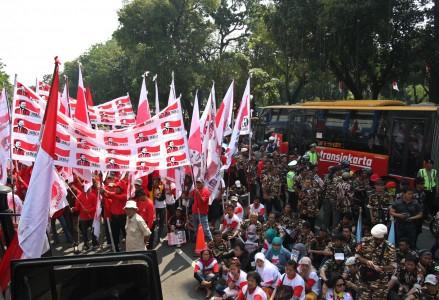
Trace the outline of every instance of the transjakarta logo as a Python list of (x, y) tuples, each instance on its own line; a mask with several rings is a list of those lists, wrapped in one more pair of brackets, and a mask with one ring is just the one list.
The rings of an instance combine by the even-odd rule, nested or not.
[(365, 156), (357, 156), (353, 155), (350, 153), (346, 154), (342, 152), (340, 153), (327, 153), (323, 151), (325, 150), (320, 150), (320, 159), (331, 162), (341, 162), (344, 160), (348, 161), (350, 164), (365, 167), (371, 167), (372, 165), (372, 159)]

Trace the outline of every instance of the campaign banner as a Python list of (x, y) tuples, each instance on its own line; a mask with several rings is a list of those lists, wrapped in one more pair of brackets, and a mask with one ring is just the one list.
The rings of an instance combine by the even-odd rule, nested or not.
[[(74, 120), (61, 113), (57, 117), (56, 150), (55, 165), (64, 167), (106, 171), (133, 171), (137, 170), (147, 172), (189, 165), (187, 141), (185, 137), (180, 100), (172, 103), (157, 115), (141, 124), (114, 130), (107, 130), (93, 129), (82, 123)], [(27, 114), (22, 114), (20, 110), (14, 111), (12, 136), (13, 160), (34, 162), (37, 152), (45, 104), (32, 94), (28, 94), (24, 97), (35, 109), (40, 111), (40, 115), (34, 118)], [(125, 105), (130, 100), (125, 98), (112, 103), (112, 107)], [(14, 99), (14, 105), (18, 108), (21, 102)]]
[[(92, 124), (100, 125), (121, 126), (131, 126), (135, 125), (136, 116), (133, 109), (129, 96), (127, 95), (105, 102), (102, 104), (94, 106), (88, 106), (89, 117)], [(71, 100), (70, 103), (71, 110), (73, 115), (76, 108), (76, 100)]]
[(355, 171), (359, 169), (366, 168), (371, 168), (373, 172), (381, 176), (388, 175), (388, 170), (389, 156), (385, 155), (378, 154), (365, 152), (356, 151), (345, 149), (325, 147), (318, 146), (316, 150), (319, 156), (318, 170), (319, 174), (326, 174), (330, 166), (333, 166), (338, 164), (345, 160), (350, 163), (351, 170)]

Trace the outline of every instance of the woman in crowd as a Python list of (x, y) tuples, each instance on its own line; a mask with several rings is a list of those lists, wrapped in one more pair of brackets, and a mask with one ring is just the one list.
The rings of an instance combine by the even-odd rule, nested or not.
[(312, 264), (310, 257), (302, 257), (299, 262), (298, 272), (305, 282), (305, 286), (306, 300), (316, 300), (320, 293), (320, 280), (315, 269)]
[(340, 276), (339, 276), (337, 277), (336, 277), (332, 280), (331, 281), (329, 285), (330, 287), (327, 292), (326, 295), (325, 299), (328, 300), (351, 300), (353, 299), (350, 293), (346, 291), (346, 283), (344, 279)]
[(291, 258), (291, 252), (282, 246), (282, 239), (279, 237), (275, 237), (272, 241), (272, 245), (265, 255), (265, 258), (277, 267), (280, 272), (283, 273), (285, 269), (285, 267), (287, 263)]
[(296, 272), (297, 263), (291, 259), (287, 264), (285, 269), (285, 273), (279, 278), (274, 291), (270, 299), (273, 300), (290, 300), (288, 299), (297, 300), (305, 300), (305, 283), (301, 276)]
[(236, 300), (267, 300), (267, 295), (260, 285), (262, 280), (260, 275), (256, 272), (250, 272), (247, 276), (247, 285), (242, 288), (237, 297)]
[(267, 296), (271, 296), (275, 287), (280, 276), (279, 271), (276, 266), (266, 259), (263, 253), (257, 253), (255, 256), (255, 261), (256, 269), (257, 273), (261, 276), (262, 280), (261, 285), (263, 289), (267, 294)]
[(196, 263), (194, 269), (194, 276), (196, 280), (200, 283), (200, 287), (206, 289), (206, 297), (208, 298), (212, 296), (212, 290), (218, 277), (220, 269), (217, 260), (215, 259), (210, 251), (211, 250), (205, 250), (201, 251), (200, 255), (200, 259)]

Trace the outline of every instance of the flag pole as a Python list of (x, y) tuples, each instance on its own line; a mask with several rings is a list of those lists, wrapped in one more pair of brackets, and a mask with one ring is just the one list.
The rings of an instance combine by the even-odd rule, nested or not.
[[(9, 163), (10, 167), (9, 170), (11, 181), (12, 198), (14, 217), (14, 221), (15, 225), (17, 223), (16, 210), (15, 198), (14, 183), (13, 169), (12, 154), (12, 147), (11, 143), (12, 139), (12, 132), (13, 128), (12, 119), (12, 110), (10, 104), (9, 104), (6, 90), (5, 88), (6, 98), (6, 102), (9, 113), (9, 122), (10, 126), (9, 131), (10, 131), (9, 138), (10, 136), (9, 146), (9, 156), (10, 154)], [(17, 78), (17, 74), (15, 74), (14, 77), (14, 84), (12, 98), (13, 102), (14, 98), (16, 92)]]
[[(249, 99), (249, 131), (250, 129), (249, 136), (249, 148), (248, 165), (250, 165), (252, 152), (252, 138), (253, 134), (251, 124), (252, 113), (251, 108), (251, 103), (252, 97), (250, 92)], [(248, 207), (250, 206), (251, 198), (248, 179), (247, 181), (247, 185), (248, 199)], [(251, 77), (251, 72), (250, 74), (250, 79)]]

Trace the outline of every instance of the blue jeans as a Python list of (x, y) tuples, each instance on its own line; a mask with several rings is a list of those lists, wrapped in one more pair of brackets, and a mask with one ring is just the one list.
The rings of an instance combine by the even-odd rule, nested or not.
[(197, 232), (198, 228), (198, 224), (201, 223), (205, 236), (206, 242), (208, 242), (212, 240), (212, 236), (210, 230), (208, 221), (208, 217), (207, 215), (197, 214), (193, 214), (193, 223), (195, 232)]

